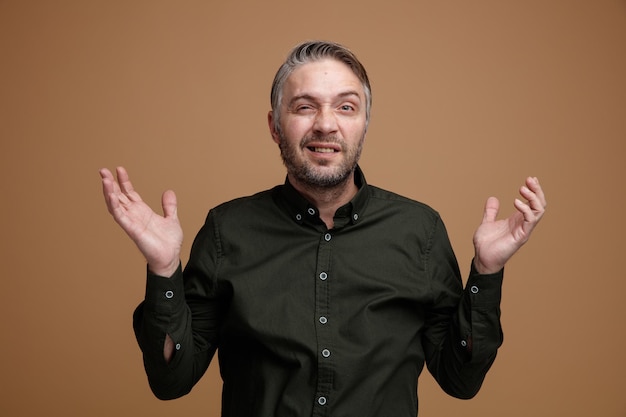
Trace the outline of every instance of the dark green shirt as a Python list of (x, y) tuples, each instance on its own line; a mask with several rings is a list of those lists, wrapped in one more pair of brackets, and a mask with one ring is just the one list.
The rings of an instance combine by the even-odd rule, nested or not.
[[(408, 417), (417, 415), (417, 380), (425, 362), (440, 386), (451, 395), (466, 399), (476, 395), (503, 339), (499, 320), (502, 273), (480, 276), (473, 270), (463, 291), (458, 265), (440, 216), (428, 206), (367, 184), (359, 168), (355, 178), (360, 190), (351, 202), (336, 212), (333, 229), (328, 231), (315, 208), (288, 184), (220, 205), (210, 211), (195, 240), (187, 266), (169, 278), (148, 275), (145, 301), (138, 307), (133, 320), (151, 388), (157, 397), (167, 399), (187, 394), (204, 373), (217, 349), (223, 385), (222, 406), (224, 417), (285, 417), (289, 416), (376, 417), (385, 416)], [(163, 358), (163, 346), (166, 332), (176, 343), (175, 355), (168, 365)]]

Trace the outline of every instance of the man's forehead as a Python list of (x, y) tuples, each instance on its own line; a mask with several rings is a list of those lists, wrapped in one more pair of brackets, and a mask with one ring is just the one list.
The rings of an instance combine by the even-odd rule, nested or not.
[(302, 94), (312, 94), (316, 91), (321, 92), (333, 92), (337, 94), (355, 93), (360, 96), (364, 95), (363, 86), (361, 82), (349, 66), (342, 62), (331, 58), (327, 58), (306, 63), (299, 66), (290, 74), (286, 80), (285, 87), (285, 93), (290, 93), (295, 95)]

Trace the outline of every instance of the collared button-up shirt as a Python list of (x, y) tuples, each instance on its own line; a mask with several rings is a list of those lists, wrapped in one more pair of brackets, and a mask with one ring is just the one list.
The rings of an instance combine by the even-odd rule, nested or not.
[[(168, 278), (148, 275), (145, 301), (135, 311), (134, 326), (151, 388), (158, 398), (169, 399), (185, 395), (202, 376), (217, 350), (223, 383), (222, 412), (225, 417), (285, 417), (289, 416), (376, 417), (385, 416), (404, 417), (417, 416), (417, 381), (425, 363), (441, 387), (452, 396), (469, 399), (477, 393), (502, 341), (499, 310), (502, 274), (480, 275), (472, 269), (464, 291), (456, 259), (440, 216), (428, 206), (367, 184), (359, 167), (354, 178), (359, 190), (351, 202), (336, 211), (333, 229), (328, 230), (315, 208), (288, 183), (257, 194), (229, 202), (212, 209), (194, 242), (187, 266)], [(163, 345), (166, 333), (174, 340), (175, 354), (168, 364), (163, 357)]]

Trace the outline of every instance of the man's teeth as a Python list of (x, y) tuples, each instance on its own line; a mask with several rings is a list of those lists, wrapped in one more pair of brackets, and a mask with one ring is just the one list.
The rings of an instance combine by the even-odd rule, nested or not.
[(323, 153), (330, 153), (335, 152), (335, 150), (331, 148), (326, 148), (314, 147), (313, 150), (314, 152)]

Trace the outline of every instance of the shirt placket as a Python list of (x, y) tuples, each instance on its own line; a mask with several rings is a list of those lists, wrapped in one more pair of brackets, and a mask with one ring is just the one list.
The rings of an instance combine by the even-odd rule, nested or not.
[(334, 399), (332, 395), (333, 376), (334, 372), (333, 367), (331, 336), (332, 317), (330, 317), (330, 288), (333, 278), (331, 270), (331, 260), (333, 235), (331, 231), (326, 231), (320, 236), (316, 268), (316, 283), (315, 287), (316, 305), (315, 311), (316, 317), (317, 361), (318, 375), (313, 416), (328, 416), (331, 403)]

